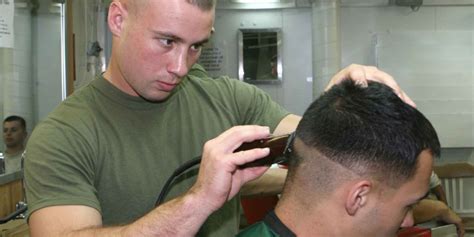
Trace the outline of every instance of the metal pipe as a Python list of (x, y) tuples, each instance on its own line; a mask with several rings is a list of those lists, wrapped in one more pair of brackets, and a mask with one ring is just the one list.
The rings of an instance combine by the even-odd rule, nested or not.
[(61, 59), (61, 100), (65, 100), (67, 96), (67, 82), (68, 84), (67, 77), (67, 52), (66, 31), (67, 20), (66, 15), (66, 7), (67, 1), (64, 2), (66, 3), (59, 3), (61, 17), (60, 18), (60, 23), (61, 31), (60, 29), (61, 55), (60, 57)]

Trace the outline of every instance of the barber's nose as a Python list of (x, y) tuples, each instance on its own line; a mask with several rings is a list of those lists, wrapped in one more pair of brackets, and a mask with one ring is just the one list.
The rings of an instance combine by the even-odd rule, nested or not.
[(406, 215), (401, 225), (401, 227), (410, 227), (414, 225), (414, 221), (413, 212), (411, 209)]
[(180, 50), (176, 50), (176, 51), (171, 60), (171, 61), (168, 65), (168, 71), (178, 76), (179, 77), (183, 77), (187, 74), (189, 69), (188, 66), (188, 55), (187, 50), (183, 49), (178, 49)]

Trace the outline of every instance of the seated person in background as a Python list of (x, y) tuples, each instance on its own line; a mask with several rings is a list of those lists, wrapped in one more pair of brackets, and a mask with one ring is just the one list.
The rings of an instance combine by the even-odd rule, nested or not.
[(417, 224), (433, 220), (441, 221), (445, 223), (452, 224), (456, 225), (457, 231), (460, 237), (464, 236), (465, 230), (464, 225), (461, 218), (449, 207), (443, 201), (428, 199), (428, 198), (422, 200), (417, 204), (413, 207), (413, 213), (415, 224)]
[(281, 197), (274, 211), (269, 213), (262, 222), (257, 223), (242, 231), (238, 236), (324, 236), (374, 237), (395, 236), (400, 227), (408, 227), (413, 225), (412, 206), (425, 197), (429, 190), (429, 183), (434, 156), (439, 156), (440, 146), (436, 132), (429, 121), (417, 110), (399, 99), (390, 88), (378, 83), (369, 82), (367, 88), (350, 81), (345, 81), (329, 90), (309, 106), (297, 128), (292, 151), (289, 155), (289, 171)]
[(25, 120), (22, 117), (13, 115), (6, 118), (3, 122), (3, 138), (6, 148), (4, 154), (4, 161), (5, 173), (10, 173), (21, 170), (21, 158), (23, 153), (25, 149), (25, 142), (27, 137), (26, 124)]
[(464, 236), (465, 230), (462, 220), (457, 213), (452, 210), (448, 205), (445, 192), (442, 186), (439, 178), (435, 172), (433, 171), (430, 178), (430, 194), (433, 194), (422, 200), (417, 204), (413, 208), (413, 213), (415, 224), (418, 224), (434, 220), (440, 221), (445, 223), (457, 225), (458, 236)]
[(443, 187), (442, 186), (441, 182), (437, 174), (433, 171), (430, 178), (430, 193), (435, 195), (436, 199), (446, 204), (447, 205), (446, 195)]

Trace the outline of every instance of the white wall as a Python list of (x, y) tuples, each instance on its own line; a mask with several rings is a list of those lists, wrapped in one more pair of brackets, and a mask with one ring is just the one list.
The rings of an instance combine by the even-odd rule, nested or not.
[(422, 6), (417, 12), (413, 12), (410, 8), (404, 7), (388, 6), (384, 7), (342, 7), (341, 14), (343, 45), (343, 64), (346, 65), (352, 62), (356, 62), (368, 64), (375, 64), (371, 47), (373, 35), (378, 32), (397, 31), (454, 31), (458, 30), (469, 31), (474, 31), (474, 7), (465, 6), (463, 7), (456, 7), (448, 6), (442, 7)]
[(37, 120), (38, 122), (45, 118), (61, 101), (61, 18), (62, 18), (57, 8), (49, 8), (47, 5), (39, 10), (38, 14), (34, 16), (34, 34), (35, 42), (33, 46), (35, 50), (34, 70), (34, 74), (33, 78), (36, 83), (35, 94), (35, 105)]

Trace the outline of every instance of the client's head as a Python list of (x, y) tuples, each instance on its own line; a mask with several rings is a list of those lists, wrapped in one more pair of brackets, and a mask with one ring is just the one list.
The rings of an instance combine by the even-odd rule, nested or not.
[(327, 236), (394, 236), (399, 228), (413, 224), (411, 206), (423, 198), (428, 191), (428, 185), (432, 167), (433, 157), (439, 156), (440, 146), (436, 132), (430, 122), (416, 109), (406, 104), (387, 86), (374, 82), (369, 82), (368, 87), (361, 87), (349, 79), (329, 90), (310, 105), (296, 129), (296, 137), (290, 159), (289, 172), (281, 200), (276, 209), (277, 214), (297, 235), (306, 236), (305, 224), (313, 228), (313, 236), (317, 236), (314, 231), (321, 232)]

